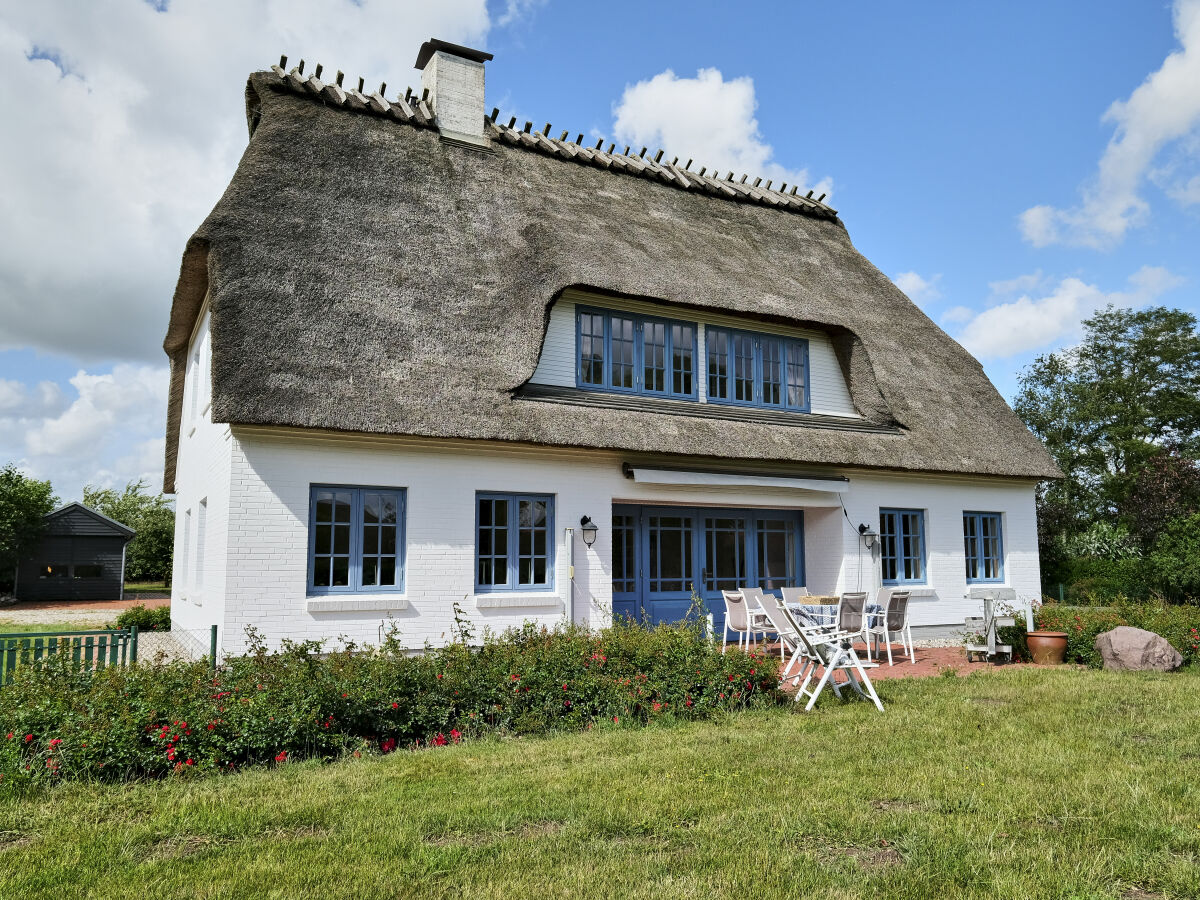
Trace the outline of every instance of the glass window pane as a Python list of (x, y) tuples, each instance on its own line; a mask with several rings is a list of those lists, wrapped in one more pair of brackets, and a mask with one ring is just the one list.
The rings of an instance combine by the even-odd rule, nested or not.
[(332, 586), (349, 586), (349, 558), (344, 556), (333, 557), (332, 572)]
[(397, 543), (396, 539), (397, 533), (397, 527), (384, 527), (380, 529), (381, 539), (381, 553), (389, 555), (396, 555), (397, 551)]
[(397, 584), (396, 571), (396, 560), (391, 557), (385, 557), (380, 560), (379, 573), (379, 584), (383, 586), (394, 586)]
[(612, 387), (632, 389), (634, 385), (634, 343), (635, 321), (629, 318), (614, 316), (611, 321)]
[(379, 494), (368, 493), (363, 495), (363, 521), (367, 523), (374, 523), (379, 522), (381, 498)]
[(643, 326), (643, 384), (645, 391), (662, 392), (666, 390), (666, 327), (664, 323), (646, 321)]
[(318, 493), (318, 497), (315, 507), (315, 518), (317, 522), (331, 522), (333, 517), (333, 502), (331, 492), (322, 491)]
[(339, 525), (333, 525), (334, 552), (340, 554), (348, 554), (350, 541), (350, 529), (349, 525)]
[(581, 379), (585, 384), (604, 385), (604, 320), (602, 316), (583, 312), (580, 316), (580, 365)]
[(331, 526), (327, 525), (317, 525), (315, 529), (315, 545), (314, 549), (316, 554), (329, 554), (331, 551)]
[(734, 361), (734, 399), (743, 402), (753, 402), (755, 397), (754, 386), (754, 341), (749, 335), (734, 335), (732, 341)]
[(707, 392), (710, 399), (728, 399), (728, 332), (709, 328), (706, 332), (706, 349), (708, 380)]
[(689, 396), (693, 391), (694, 353), (693, 349), (694, 329), (691, 325), (675, 324), (671, 326), (672, 360), (672, 393)]
[(777, 406), (782, 404), (783, 372), (783, 346), (781, 341), (776, 339), (764, 339), (760, 342), (762, 358), (762, 400), (764, 404)]
[(314, 563), (314, 586), (321, 587), (326, 587), (330, 586), (330, 580), (331, 562), (328, 557), (318, 557)]
[(793, 408), (804, 408), (807, 404), (805, 377), (805, 354), (804, 345), (799, 342), (787, 342), (787, 388), (786, 405)]
[(347, 492), (338, 492), (334, 494), (335, 514), (335, 521), (339, 523), (349, 523), (351, 520), (351, 494)]
[(380, 521), (389, 524), (395, 524), (397, 520), (398, 507), (398, 503), (396, 495), (390, 494), (381, 495), (381, 514)]
[(366, 526), (363, 530), (363, 554), (377, 554), (379, 551), (379, 528), (376, 526)]
[(373, 586), (377, 584), (376, 577), (377, 558), (373, 557), (365, 557), (362, 562), (362, 584), (365, 586)]

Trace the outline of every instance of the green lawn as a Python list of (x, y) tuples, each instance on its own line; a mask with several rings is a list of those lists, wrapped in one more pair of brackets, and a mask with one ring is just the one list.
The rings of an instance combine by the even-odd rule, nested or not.
[(881, 684), (886, 715), (862, 703), (825, 704), (813, 715), (787, 711), (740, 715), (715, 723), (486, 742), (326, 765), (303, 764), (216, 778), (119, 786), (69, 784), (30, 798), (0, 797), (0, 897), (82, 896), (152, 898), (306, 897), (662, 898), (769, 897), (876, 898), (1031, 897), (1044, 898), (1195, 897), (1200, 891), (1200, 673), (1148, 676), (1065, 670), (1017, 670)]
[(5, 622), (1, 613), (0, 616), (0, 634), (28, 633), (101, 630), (100, 626), (81, 624), (77, 622), (51, 622), (34, 624)]

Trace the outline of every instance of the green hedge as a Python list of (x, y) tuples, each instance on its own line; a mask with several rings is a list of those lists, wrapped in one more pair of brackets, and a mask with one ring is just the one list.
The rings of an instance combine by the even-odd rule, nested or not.
[[(1120, 597), (1113, 605), (1102, 607), (1073, 606), (1050, 603), (1045, 605), (1034, 615), (1038, 630), (1062, 631), (1068, 634), (1066, 661), (1096, 667), (1101, 666), (1101, 659), (1094, 646), (1098, 634), (1122, 625), (1140, 628), (1159, 634), (1168, 640), (1183, 656), (1185, 666), (1200, 659), (1200, 605), (1168, 605), (1157, 603), (1136, 603)], [(1021, 658), (1028, 658), (1023, 631), (1014, 637), (1018, 648), (1024, 650)]]
[(123, 611), (116, 619), (116, 628), (128, 628), (136, 626), (143, 631), (169, 631), (171, 627), (170, 605), (152, 608), (148, 608), (140, 603)]
[(147, 665), (82, 674), (59, 660), (20, 668), (14, 683), (0, 689), (0, 780), (4, 783), (82, 778), (123, 779), (230, 770), (303, 758), (331, 758), (350, 751), (378, 752), (440, 745), (490, 733), (535, 734), (551, 731), (638, 726), (655, 720), (704, 719), (727, 711), (778, 704), (777, 658), (731, 649), (724, 655), (693, 626), (666, 626), (650, 629), (621, 625), (598, 633), (576, 628), (545, 630), (531, 626), (486, 639), (479, 648), (454, 645), (413, 656), (392, 643), (380, 649), (323, 653), (317, 643), (293, 644), (273, 654), (262, 649), (228, 661), (214, 678), (205, 662)]

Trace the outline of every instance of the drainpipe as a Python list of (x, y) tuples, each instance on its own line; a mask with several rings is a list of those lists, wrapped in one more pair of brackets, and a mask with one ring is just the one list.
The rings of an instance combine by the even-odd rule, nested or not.
[(575, 595), (574, 537), (574, 531), (573, 527), (567, 527), (564, 533), (568, 560), (569, 594), (566, 606), (566, 621), (568, 626), (573, 625), (574, 621), (573, 611)]

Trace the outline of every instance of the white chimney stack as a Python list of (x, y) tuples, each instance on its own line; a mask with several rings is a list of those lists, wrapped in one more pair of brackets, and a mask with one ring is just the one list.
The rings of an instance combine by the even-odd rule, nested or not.
[(437, 127), (444, 138), (484, 147), (490, 144), (484, 133), (485, 110), (484, 85), (484, 63), (494, 58), (492, 54), (431, 38), (421, 46), (415, 65), (422, 73), (422, 87), (429, 92), (429, 104), (434, 114)]

